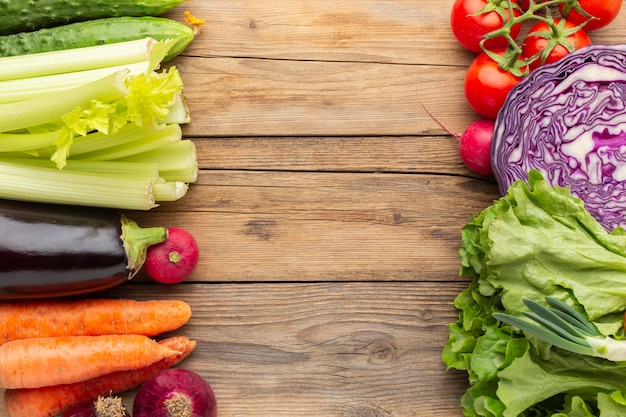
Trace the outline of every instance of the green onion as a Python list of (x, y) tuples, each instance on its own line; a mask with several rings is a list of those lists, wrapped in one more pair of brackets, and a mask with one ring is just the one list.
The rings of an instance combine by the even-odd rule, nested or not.
[(626, 360), (626, 340), (617, 340), (602, 334), (594, 324), (576, 310), (560, 300), (547, 296), (546, 301), (551, 308), (546, 307), (534, 301), (526, 299), (523, 303), (532, 311), (523, 313), (530, 321), (504, 313), (494, 313), (493, 316), (500, 321), (506, 323), (557, 347), (582, 355), (593, 356), (617, 362)]

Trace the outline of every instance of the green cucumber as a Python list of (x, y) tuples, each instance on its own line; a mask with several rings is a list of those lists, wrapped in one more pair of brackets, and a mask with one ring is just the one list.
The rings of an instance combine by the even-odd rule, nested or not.
[(163, 61), (167, 61), (180, 54), (193, 39), (195, 35), (192, 28), (184, 24), (168, 18), (147, 16), (135, 17), (125, 16), (90, 20), (29, 32), (0, 36), (0, 57), (23, 55), (115, 43), (150, 37), (158, 40), (173, 39), (177, 41)]
[(158, 16), (181, 4), (185, 0), (5, 0), (0, 2), (0, 35), (6, 35), (14, 33), (30, 31), (73, 23), (80, 21), (111, 17), (132, 16)]

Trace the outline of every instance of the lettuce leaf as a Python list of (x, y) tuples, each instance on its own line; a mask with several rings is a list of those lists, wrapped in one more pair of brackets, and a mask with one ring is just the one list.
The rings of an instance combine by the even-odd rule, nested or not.
[(614, 416), (625, 415), (626, 365), (563, 351), (496, 320), (492, 315), (496, 311), (516, 315), (528, 310), (521, 300), (527, 297), (545, 305), (546, 296), (557, 298), (573, 306), (596, 324), (603, 334), (623, 340), (623, 313), (626, 308), (626, 235), (621, 228), (609, 233), (585, 209), (583, 201), (573, 196), (567, 188), (550, 187), (538, 171), (530, 171), (528, 182), (517, 181), (508, 189), (507, 194), (477, 215), (462, 229), (460, 255), (461, 265), (460, 274), (472, 276), (471, 284), (454, 299), (460, 318), (449, 326), (449, 338), (442, 352), (442, 358), (449, 368), (467, 371), (470, 386), (461, 400), (464, 416), (515, 417)]

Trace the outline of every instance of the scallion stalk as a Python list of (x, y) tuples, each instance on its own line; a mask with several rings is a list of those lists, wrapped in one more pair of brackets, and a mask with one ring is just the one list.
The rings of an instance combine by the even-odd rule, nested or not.
[(612, 361), (626, 361), (626, 340), (617, 340), (602, 334), (596, 326), (576, 310), (558, 299), (547, 297), (546, 302), (551, 308), (546, 307), (534, 301), (526, 299), (523, 303), (532, 311), (523, 313), (530, 321), (504, 313), (493, 313), (495, 318), (557, 347), (578, 354), (602, 358)]

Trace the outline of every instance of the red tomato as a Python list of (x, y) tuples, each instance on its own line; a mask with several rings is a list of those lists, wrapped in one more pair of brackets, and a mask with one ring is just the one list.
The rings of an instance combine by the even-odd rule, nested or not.
[[(451, 15), (451, 24), (452, 30), (456, 38), (464, 47), (473, 52), (481, 53), (480, 43), (484, 35), (495, 30), (502, 28), (503, 24), (502, 16), (495, 11), (491, 11), (473, 16), (473, 14), (483, 9), (492, 0), (456, 0), (452, 8)], [(496, 37), (485, 42), (485, 47), (490, 50), (508, 45), (507, 39), (503, 37)], [(511, 27), (511, 37), (516, 38), (520, 32), (521, 24)], [(505, 4), (505, 12), (508, 17), (510, 12)], [(514, 15), (522, 14), (519, 10), (515, 9)], [(512, 2), (517, 4), (516, 0)]]
[[(567, 20), (555, 20), (555, 22), (562, 30), (560, 34), (556, 35), (558, 43), (552, 49), (547, 56), (543, 64), (547, 64), (555, 62), (571, 52), (563, 43), (567, 41), (575, 50), (592, 44), (592, 41), (585, 31), (581, 29), (574, 32), (570, 32), (578, 25)], [(530, 29), (522, 47), (522, 56), (527, 59), (544, 50), (548, 45), (549, 41), (545, 36), (553, 36), (548, 25), (544, 22), (539, 22)], [(542, 56), (529, 63), (530, 70), (535, 69), (542, 65)]]
[[(583, 27), (587, 31), (597, 30), (606, 26), (614, 20), (620, 11), (622, 4), (622, 0), (579, 0), (579, 3), (582, 9), (595, 18), (591, 20)], [(564, 13), (565, 4), (560, 4), (559, 9), (564, 16), (570, 21), (578, 25), (590, 19), (573, 9)]]
[[(529, 9), (530, 5), (530, 1), (528, 0), (523, 0), (519, 1), (519, 4), (522, 9), (522, 10), (526, 11)], [(534, 4), (539, 4), (547, 1), (549, 0), (535, 0)]]
[(493, 60), (490, 56), (483, 52), (477, 56), (470, 65), (466, 74), (464, 85), (464, 90), (467, 101), (474, 111), (479, 115), (487, 119), (495, 120), (500, 109), (504, 103), (509, 92), (522, 78), (514, 75), (510, 72), (499, 68), (498, 63)]

